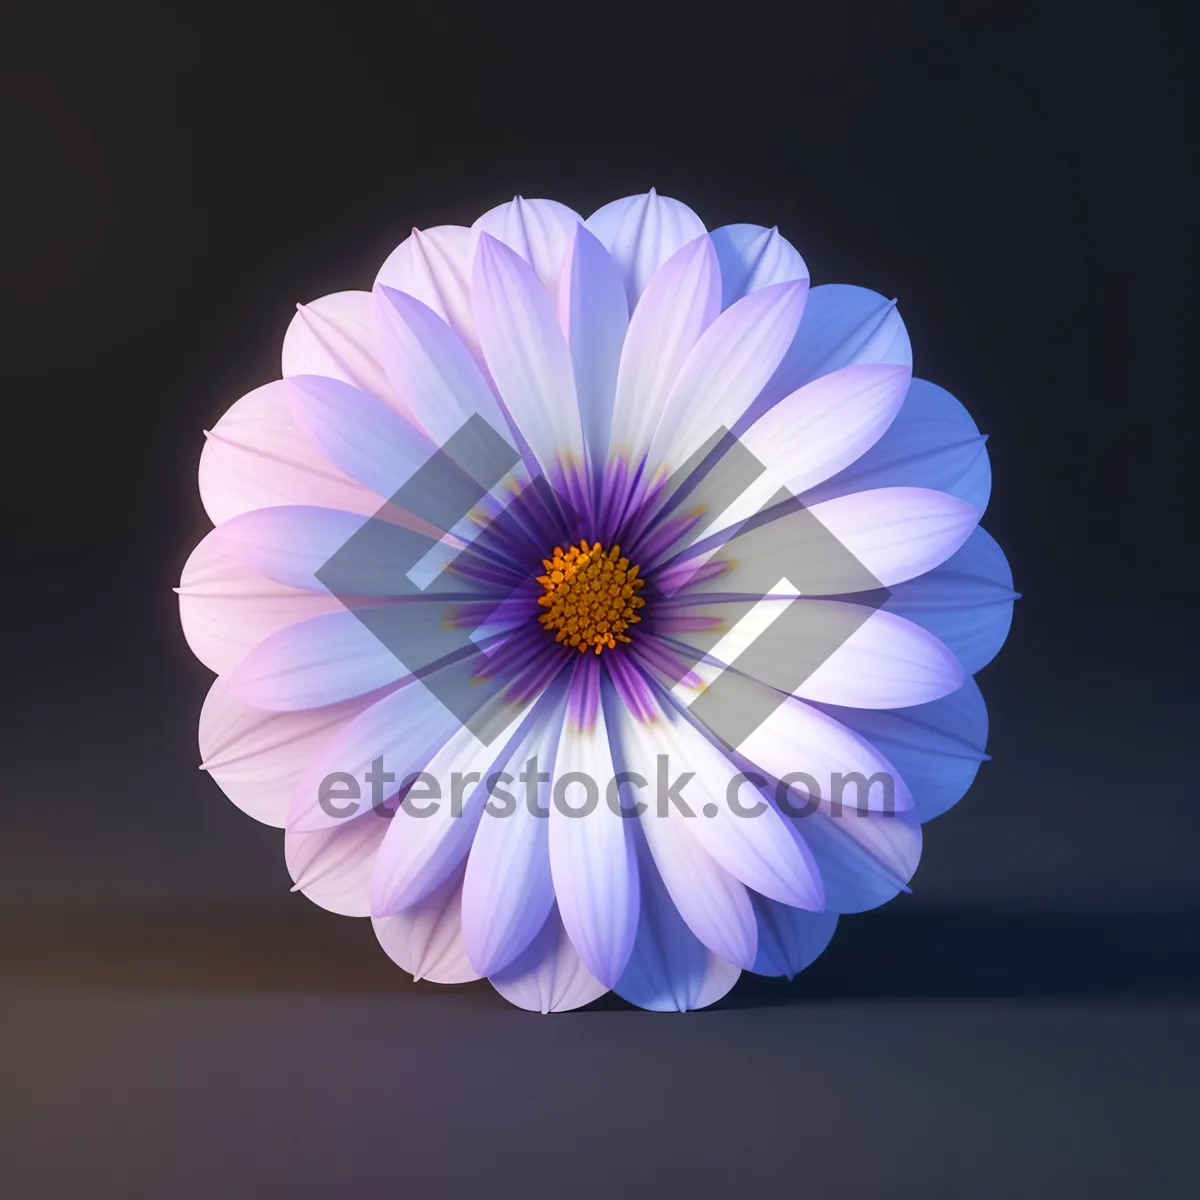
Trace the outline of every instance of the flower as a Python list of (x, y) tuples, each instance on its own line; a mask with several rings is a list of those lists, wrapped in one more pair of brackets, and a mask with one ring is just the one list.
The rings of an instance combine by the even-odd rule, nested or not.
[[(985, 439), (952, 395), (911, 375), (911, 345), (895, 304), (862, 287), (811, 287), (803, 258), (776, 230), (743, 224), (708, 231), (689, 207), (653, 192), (608, 203), (586, 220), (556, 201), (514, 199), (465, 226), (415, 230), (383, 263), (372, 291), (341, 291), (300, 307), (282, 342), (282, 378), (239, 398), (208, 433), (198, 469), (201, 498), (214, 526), (185, 563), (179, 590), (183, 631), (196, 656), (217, 675), (199, 718), (203, 766), (236, 806), (283, 831), (294, 888), (330, 911), (371, 918), (384, 951), (413, 976), (448, 984), (486, 977), (514, 1005), (545, 1012), (577, 1008), (611, 989), (641, 1008), (683, 1010), (712, 1005), (744, 971), (792, 977), (824, 951), (840, 914), (873, 909), (906, 888), (921, 854), (921, 825), (960, 800), (986, 756), (987, 711), (972, 677), (1003, 645), (1015, 596), (1004, 554), (978, 524), (991, 490)], [(865, 784), (845, 806), (837, 782)]]

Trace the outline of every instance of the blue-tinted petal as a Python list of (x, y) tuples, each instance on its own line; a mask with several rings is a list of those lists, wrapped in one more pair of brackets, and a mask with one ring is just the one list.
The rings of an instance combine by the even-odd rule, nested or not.
[(989, 722), (982, 693), (970, 678), (958, 691), (930, 703), (900, 710), (871, 711), (821, 706), (831, 715), (874, 745), (891, 763), (910, 790), (917, 815), (923, 823), (948, 810), (961, 799), (971, 785), (985, 754)]
[(993, 659), (1008, 636), (1016, 594), (1013, 590), (1011, 570), (999, 545), (985, 530), (978, 526), (960, 549), (938, 567), (924, 575), (894, 586), (886, 608), (926, 628), (954, 652), (968, 673), (974, 674)]
[(830, 911), (813, 912), (788, 906), (757, 894), (751, 894), (758, 923), (758, 952), (752, 968), (753, 973), (768, 976), (786, 976), (790, 979), (811, 964), (828, 946), (836, 929), (838, 914)]
[(788, 241), (779, 235), (778, 230), (751, 224), (724, 225), (710, 234), (720, 264), (722, 280), (722, 307), (726, 308), (742, 297), (771, 284), (809, 278), (809, 273), (802, 257)]
[(963, 405), (945, 390), (925, 380), (913, 379), (900, 411), (880, 439), (852, 464), (801, 496), (806, 505), (856, 491), (894, 486), (923, 487), (954, 495), (983, 512), (989, 499), (991, 478), (984, 438)]

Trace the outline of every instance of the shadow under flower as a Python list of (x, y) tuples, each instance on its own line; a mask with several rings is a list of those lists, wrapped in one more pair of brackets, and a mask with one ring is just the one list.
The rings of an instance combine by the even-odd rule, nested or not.
[[(1123, 996), (1200, 993), (1200, 911), (1163, 911), (1139, 913), (893, 909), (843, 918), (832, 946), (813, 966), (790, 981), (745, 974), (715, 1010), (855, 999)], [(484, 982), (446, 987), (411, 980), (381, 953), (368, 921), (347, 921), (313, 907), (243, 909), (131, 910), (0, 915), (0, 981), (58, 986), (102, 986), (134, 991), (401, 995), (418, 991), (454, 992), (481, 1005), (504, 1007), (504, 1001)], [(587, 1007), (588, 1011), (632, 1008), (611, 993)]]

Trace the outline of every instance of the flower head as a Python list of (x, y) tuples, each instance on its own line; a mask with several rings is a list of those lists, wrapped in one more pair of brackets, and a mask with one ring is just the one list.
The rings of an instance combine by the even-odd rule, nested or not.
[(609, 203), (586, 219), (555, 201), (514, 199), (465, 226), (414, 231), (386, 260), (371, 291), (340, 292), (301, 306), (283, 341), (282, 378), (242, 397), (216, 423), (201, 454), (200, 492), (214, 527), (188, 559), (179, 588), (183, 629), (196, 655), (217, 674), (199, 721), (203, 765), (237, 806), (283, 831), (294, 886), (328, 910), (371, 918), (383, 948), (407, 972), (440, 983), (486, 978), (514, 1004), (543, 1011), (577, 1008), (611, 989), (640, 1007), (684, 1010), (713, 1004), (745, 970), (792, 977), (828, 945), (839, 914), (872, 909), (906, 888), (920, 858), (921, 824), (958, 802), (985, 756), (987, 713), (972, 677), (1004, 643), (1015, 595), (1003, 553), (978, 524), (991, 488), (985, 441), (957, 399), (911, 374), (911, 347), (895, 303), (860, 287), (810, 284), (803, 258), (776, 230), (739, 224), (708, 231), (687, 206), (652, 192)]

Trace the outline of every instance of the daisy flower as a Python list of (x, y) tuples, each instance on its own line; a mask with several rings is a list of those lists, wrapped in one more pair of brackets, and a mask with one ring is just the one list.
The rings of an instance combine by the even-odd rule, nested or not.
[(792, 978), (827, 947), (840, 914), (871, 910), (906, 889), (920, 858), (922, 825), (960, 800), (986, 756), (987, 710), (972, 677), (1003, 645), (1015, 595), (1004, 554), (979, 524), (991, 487), (985, 440), (956, 398), (912, 374), (911, 346), (895, 302), (858, 286), (811, 285), (803, 258), (776, 230), (743, 223), (708, 231), (690, 207), (652, 192), (611, 202), (585, 219), (557, 201), (514, 199), (465, 226), (415, 230), (384, 262), (370, 291), (342, 291), (300, 306), (283, 340), (281, 377), (237, 400), (208, 433), (198, 468), (201, 499), (214, 526), (187, 559), (178, 591), (183, 629), (194, 654), (217, 675), (199, 717), (202, 766), (242, 811), (281, 830), (293, 888), (334, 913), (370, 918), (384, 951), (414, 977), (450, 984), (485, 978), (514, 1005), (542, 1012), (579, 1008), (610, 989), (641, 1008), (682, 1011), (714, 1004), (744, 971)]

